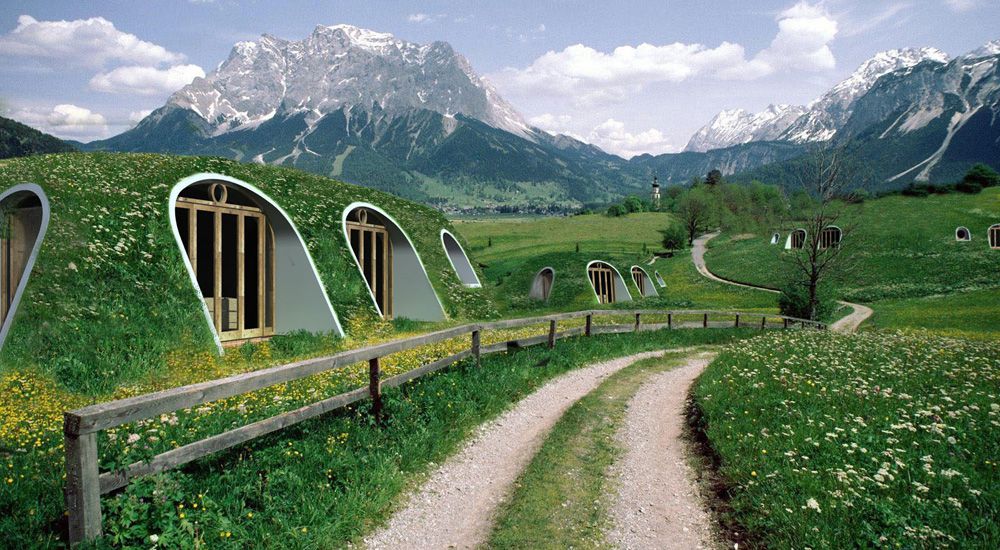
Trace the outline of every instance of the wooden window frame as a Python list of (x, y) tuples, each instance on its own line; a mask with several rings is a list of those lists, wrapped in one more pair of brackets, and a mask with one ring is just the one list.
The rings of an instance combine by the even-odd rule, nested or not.
[(636, 267), (637, 268), (632, 268), (632, 277), (639, 292), (640, 297), (644, 297), (646, 295), (645, 288), (645, 280), (643, 276), (644, 272), (640, 268)]
[[(360, 268), (361, 273), (385, 320), (391, 320), (394, 314), (393, 305), (393, 250), (390, 233), (387, 225), (380, 224), (369, 220), (373, 213), (362, 207), (351, 212), (348, 217), (357, 216), (356, 220), (348, 219), (345, 223), (348, 239), (348, 243)], [(378, 256), (366, 257), (366, 236), (370, 235), (371, 250), (375, 250), (378, 246), (378, 236), (382, 237), (383, 268), (380, 278), (376, 277), (378, 261)], [(365, 276), (365, 264), (367, 260), (372, 277)], [(355, 250), (353, 245), (356, 233), (358, 238), (359, 250)], [(379, 299), (381, 290), (382, 304)]]
[(996, 224), (989, 227), (988, 232), (988, 242), (991, 249), (1000, 249), (1000, 224)]
[(606, 304), (615, 303), (616, 299), (615, 292), (615, 287), (614, 270), (606, 264), (600, 263), (595, 263), (588, 267), (588, 275), (593, 288), (600, 304)]
[[(187, 254), (193, 269), (197, 274), (199, 258), (197, 212), (210, 212), (214, 217), (213, 256), (213, 324), (221, 342), (228, 345), (241, 343), (249, 340), (266, 338), (274, 335), (276, 268), (274, 248), (276, 241), (272, 227), (263, 211), (255, 207), (203, 200), (187, 197), (178, 197), (174, 208), (188, 211), (188, 237)], [(236, 215), (237, 313), (237, 328), (233, 330), (223, 330), (222, 317), (222, 215)], [(258, 327), (250, 329), (245, 328), (246, 279), (245, 274), (245, 230), (246, 218), (257, 219), (257, 313)]]

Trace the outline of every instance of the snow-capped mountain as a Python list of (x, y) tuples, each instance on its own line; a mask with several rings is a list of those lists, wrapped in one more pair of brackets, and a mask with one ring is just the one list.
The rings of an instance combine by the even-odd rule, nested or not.
[(426, 109), (447, 116), (464, 115), (524, 137), (533, 135), (528, 125), (517, 111), (474, 71), (468, 61), (444, 41), (422, 45), (400, 40), (391, 35), (347, 25), (316, 26), (312, 34), (303, 40), (293, 41), (265, 35), (256, 41), (237, 43), (226, 60), (204, 78), (199, 78), (172, 95), (166, 106), (194, 111), (211, 126), (213, 135), (253, 128), (272, 118), (304, 113), (308, 124), (313, 124), (325, 115), (343, 108), (378, 106), (386, 116), (395, 117), (416, 109)]
[(806, 112), (806, 107), (780, 104), (782, 105), (771, 105), (766, 109), (757, 113), (751, 113), (741, 109), (725, 110), (716, 115), (710, 122), (691, 137), (684, 150), (698, 152), (727, 147), (752, 141), (774, 141), (797, 119)]
[(864, 95), (881, 76), (902, 68), (913, 66), (923, 61), (946, 62), (948, 55), (934, 48), (908, 48), (880, 52), (860, 65), (852, 74), (807, 106), (771, 106), (758, 113), (747, 113), (741, 110), (723, 111), (704, 127), (694, 134), (685, 150), (690, 151), (704, 151), (754, 141), (780, 140), (801, 143), (824, 141), (831, 139), (851, 115), (851, 107), (855, 100)]

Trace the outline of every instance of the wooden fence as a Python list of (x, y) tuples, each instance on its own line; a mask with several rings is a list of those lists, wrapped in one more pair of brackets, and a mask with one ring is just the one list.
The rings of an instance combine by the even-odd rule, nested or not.
[[(711, 311), (621, 310), (587, 310), (544, 316), (465, 325), (340, 353), (114, 401), (97, 404), (64, 413), (66, 473), (65, 500), (69, 518), (69, 538), (71, 545), (100, 536), (102, 528), (100, 496), (124, 487), (133, 478), (165, 471), (370, 397), (375, 417), (380, 417), (382, 388), (399, 386), (419, 377), (436, 371), (472, 356), (478, 365), (480, 356), (545, 343), (552, 349), (558, 339), (573, 336), (689, 327), (826, 328), (825, 323), (767, 314)], [(99, 473), (97, 436), (100, 431), (265, 388), (364, 362), (369, 362), (369, 385), (161, 453), (144, 462), (138, 462), (117, 471)], [(384, 380), (380, 372), (380, 359), (389, 355), (467, 335), (471, 338), (469, 349)], [(548, 334), (482, 346), (480, 337), (484, 331), (511, 329), (547, 323)], [(634, 316), (634, 324), (597, 326), (593, 323), (594, 316)], [(557, 322), (585, 318), (585, 325), (557, 332)], [(666, 317), (666, 322), (642, 324), (642, 315)], [(677, 322), (682, 317), (689, 320), (683, 323)]]

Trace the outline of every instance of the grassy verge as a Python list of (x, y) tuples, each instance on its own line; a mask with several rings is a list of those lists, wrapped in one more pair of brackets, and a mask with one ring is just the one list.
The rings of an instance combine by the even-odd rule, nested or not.
[(613, 374), (593, 391), (574, 404), (555, 425), (541, 448), (518, 481), (512, 498), (501, 510), (488, 546), (499, 548), (605, 548), (609, 545), (603, 536), (608, 527), (607, 498), (612, 482), (606, 475), (609, 468), (622, 451), (614, 436), (623, 423), (628, 402), (642, 384), (652, 375), (675, 367), (681, 355), (673, 354), (662, 357), (642, 360)]
[(995, 339), (1000, 327), (1000, 289), (984, 289), (944, 295), (881, 301), (872, 304), (875, 314), (871, 322), (878, 328), (922, 328), (944, 335), (978, 339)]
[(764, 335), (726, 350), (703, 374), (693, 392), (703, 415), (704, 431), (721, 461), (720, 473), (728, 483), (731, 508), (728, 521), (748, 528), (751, 540), (773, 548), (806, 547), (961, 547), (996, 548), (1000, 542), (1000, 489), (997, 457), (1000, 452), (1000, 345), (893, 332), (872, 332), (853, 335), (806, 333)]
[[(150, 547), (150, 535), (156, 535), (162, 547), (275, 547), (308, 548), (341, 546), (360, 537), (387, 518), (399, 493), (429, 468), (430, 463), (442, 461), (475, 428), (552, 377), (596, 360), (664, 347), (719, 343), (754, 334), (752, 329), (738, 330), (678, 330), (577, 338), (559, 342), (556, 349), (532, 348), (516, 353), (485, 357), (481, 369), (458, 367), (421, 380), (386, 395), (387, 426), (381, 430), (371, 425), (367, 406), (307, 422), (246, 446), (194, 463), (186, 468), (140, 480), (116, 496), (103, 499), (106, 537), (101, 544), (122, 547)], [(6, 545), (26, 547), (58, 547), (63, 513), (61, 463), (58, 446), (39, 453), (30, 448), (0, 448), (3, 475), (0, 491), (0, 529)], [(116, 445), (134, 438), (133, 448), (153, 445), (154, 440), (168, 440), (199, 431), (202, 423), (222, 428), (247, 422), (238, 402), (199, 408), (189, 420), (160, 419), (155, 429), (141, 424), (118, 433)], [(290, 397), (322, 397), (303, 387), (278, 391), (268, 399), (282, 401)]]

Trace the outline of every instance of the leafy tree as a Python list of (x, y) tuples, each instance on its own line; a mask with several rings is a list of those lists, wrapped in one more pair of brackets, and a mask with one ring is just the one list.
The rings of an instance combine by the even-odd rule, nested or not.
[(664, 249), (671, 251), (679, 250), (685, 248), (688, 240), (688, 234), (684, 226), (680, 223), (674, 222), (661, 231), (662, 237), (662, 245)]
[(716, 169), (711, 169), (707, 174), (705, 180), (705, 184), (709, 186), (715, 186), (721, 184), (723, 180), (723, 176), (720, 170)]
[(621, 204), (628, 213), (642, 212), (646, 210), (646, 206), (643, 201), (639, 198), (635, 196), (628, 196)]
[(714, 197), (702, 185), (690, 190), (678, 201), (677, 212), (680, 217), (687, 235), (688, 245), (691, 246), (695, 237), (702, 232), (708, 229), (710, 223), (716, 219), (716, 206)]
[(989, 166), (983, 163), (977, 163), (970, 168), (963, 178), (962, 183), (977, 184), (982, 188), (1000, 186), (1000, 174)]
[(607, 215), (611, 217), (619, 217), (627, 215), (628, 213), (627, 209), (623, 205), (619, 204), (614, 204), (609, 207), (607, 211)]

